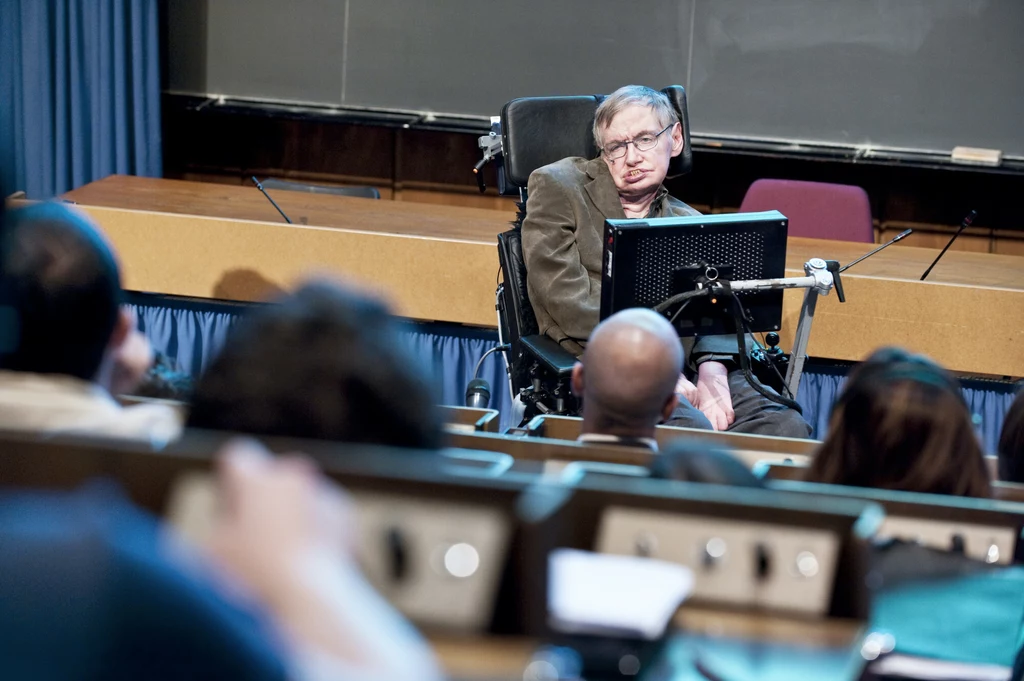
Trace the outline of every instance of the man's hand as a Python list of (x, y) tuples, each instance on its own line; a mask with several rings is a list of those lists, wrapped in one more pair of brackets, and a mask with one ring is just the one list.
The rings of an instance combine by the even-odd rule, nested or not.
[(441, 677), (430, 649), (414, 629), (378, 595), (363, 578), (354, 560), (355, 510), (344, 493), (321, 475), (313, 462), (301, 456), (272, 457), (259, 443), (234, 439), (219, 452), (218, 480), (221, 508), (207, 549), (228, 575), (240, 580), (266, 605), (292, 645), (294, 675), (307, 678), (407, 681), (433, 680)]
[(698, 366), (697, 401), (693, 403), (708, 419), (716, 431), (725, 431), (733, 422), (735, 417), (728, 380), (728, 369), (720, 362), (708, 361)]
[(210, 548), (218, 560), (259, 595), (269, 599), (281, 588), (289, 588), (307, 560), (320, 557), (341, 561), (349, 560), (347, 548), (353, 544), (354, 521), (350, 520), (351, 510), (341, 492), (322, 479), (312, 461), (299, 456), (273, 457), (255, 441), (233, 440), (221, 450), (218, 463), (218, 486), (221, 504)]
[(684, 399), (692, 405), (696, 406), (698, 398), (698, 388), (681, 373), (676, 385), (675, 391), (677, 395)]
[(140, 385), (154, 361), (154, 354), (150, 343), (146, 336), (137, 329), (135, 313), (125, 306), (120, 313), (129, 319), (129, 331), (124, 341), (115, 351), (113, 356), (114, 360), (110, 379), (109, 392), (114, 395), (130, 393)]

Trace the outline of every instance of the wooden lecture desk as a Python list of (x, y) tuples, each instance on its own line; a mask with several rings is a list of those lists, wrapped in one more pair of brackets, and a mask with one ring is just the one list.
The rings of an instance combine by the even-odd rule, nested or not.
[[(242, 301), (260, 300), (318, 272), (339, 275), (389, 299), (399, 314), (412, 318), (495, 327), (494, 295), (498, 266), (495, 235), (508, 229), (514, 214), (499, 211), (275, 190), (271, 194), (295, 224), (288, 225), (255, 187), (249, 187), (112, 175), (63, 195), (94, 218), (112, 240), (122, 259), (126, 289), (162, 294)], [(939, 251), (897, 244), (842, 274), (847, 302), (841, 305), (833, 293), (818, 302), (809, 348), (812, 357), (857, 362), (881, 345), (899, 345), (928, 355), (955, 371), (965, 374), (1024, 377), (1024, 256), (948, 251), (925, 283), (917, 280)], [(791, 237), (787, 250), (787, 275), (803, 275), (803, 263), (814, 256), (848, 263), (871, 248), (865, 244)], [(804, 292), (793, 289), (785, 292), (782, 347), (791, 348)]]

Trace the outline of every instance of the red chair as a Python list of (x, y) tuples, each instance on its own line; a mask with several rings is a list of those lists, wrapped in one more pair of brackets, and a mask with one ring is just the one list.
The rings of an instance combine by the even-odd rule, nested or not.
[(870, 204), (867, 193), (861, 188), (856, 186), (793, 180), (761, 179), (754, 182), (747, 191), (740, 208), (741, 212), (777, 210), (789, 218), (789, 236), (873, 243), (874, 235)]

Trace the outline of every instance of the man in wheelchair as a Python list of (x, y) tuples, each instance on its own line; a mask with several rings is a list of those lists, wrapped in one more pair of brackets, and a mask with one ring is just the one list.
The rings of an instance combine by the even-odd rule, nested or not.
[[(700, 214), (691, 207), (669, 195), (663, 184), (673, 158), (683, 153), (685, 145), (683, 123), (666, 94), (643, 86), (629, 85), (606, 97), (597, 109), (592, 129), (599, 158), (569, 157), (537, 169), (529, 176), (525, 219), (522, 224), (522, 243), (529, 295), (542, 335), (546, 334), (575, 356), (580, 356), (600, 315), (604, 220), (611, 219), (683, 216)], [(808, 437), (811, 428), (798, 413), (762, 396), (747, 382), (738, 365), (738, 346), (736, 336), (708, 336), (684, 340), (688, 369), (678, 380), (679, 405), (667, 422), (671, 425), (793, 437)]]

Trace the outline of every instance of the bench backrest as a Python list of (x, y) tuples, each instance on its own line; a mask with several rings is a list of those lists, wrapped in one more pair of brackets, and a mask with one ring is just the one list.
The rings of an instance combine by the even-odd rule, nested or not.
[[(480, 432), (469, 432), (449, 427), (446, 429), (448, 446), (504, 453), (511, 455), (517, 462), (576, 461), (587, 461), (634, 466), (648, 466), (657, 455), (644, 448), (578, 442), (574, 438), (568, 439), (508, 434), (503, 435)], [(751, 469), (761, 461), (776, 462), (794, 462), (806, 464), (807, 455), (783, 453), (753, 449), (734, 449), (730, 452)], [(672, 433), (676, 437), (687, 437), (692, 433), (699, 433), (694, 439), (701, 442), (714, 442), (704, 435), (708, 431), (693, 431), (689, 429), (672, 429), (682, 434)], [(749, 446), (755, 443), (745, 442)], [(788, 438), (771, 438), (781, 440)]]
[[(508, 473), (497, 477), (434, 452), (271, 438), (263, 440), (274, 452), (303, 452), (316, 460), (328, 476), (343, 484), (356, 503), (363, 569), (372, 583), (402, 612), (419, 624), (464, 632), (505, 631), (542, 632), (545, 591), (542, 580), (547, 551), (561, 533), (558, 517), (563, 504), (545, 500), (546, 512), (525, 518), (519, 511), (536, 478)], [(115, 480), (134, 503), (170, 520), (188, 536), (201, 541), (209, 527), (216, 508), (216, 492), (210, 475), (214, 453), (230, 434), (190, 431), (160, 452), (104, 438), (62, 437), (41, 441), (18, 433), (0, 433), (0, 488), (72, 489), (88, 480), (101, 477)], [(474, 555), (476, 564), (470, 575), (444, 575), (445, 560), (437, 561), (453, 549)]]
[(497, 433), (500, 425), (500, 413), (494, 409), (483, 409), (460, 406), (440, 405), (439, 409), (443, 423), (452, 428), (472, 432), (476, 431)]
[(874, 503), (837, 497), (823, 502), (803, 495), (768, 490), (596, 474), (577, 481), (572, 499), (568, 503), (572, 546), (611, 554), (647, 556), (688, 565), (696, 576), (692, 602), (747, 610), (792, 613), (805, 617), (866, 617), (868, 600), (865, 590), (868, 540), (882, 523), (883, 511)]
[[(274, 452), (302, 451), (316, 460), (328, 475), (346, 487), (359, 508), (364, 567), (372, 583), (404, 613), (419, 624), (469, 632), (495, 631), (540, 632), (546, 625), (546, 555), (558, 545), (611, 553), (643, 552), (688, 564), (699, 573), (694, 602), (710, 606), (813, 615), (857, 616), (864, 613), (857, 580), (843, 572), (862, 565), (858, 542), (870, 533), (861, 518), (871, 505), (840, 499), (823, 504), (802, 503), (800, 495), (616, 476), (584, 476), (572, 486), (513, 471), (494, 476), (439, 453), (267, 437), (264, 441)], [(200, 538), (217, 501), (209, 477), (213, 454), (230, 434), (190, 431), (179, 441), (158, 452), (103, 438), (56, 438), (41, 442), (19, 434), (0, 433), (0, 486), (69, 489), (97, 476), (115, 479), (135, 503), (179, 522), (185, 531)], [(437, 557), (456, 545), (473, 550), (480, 563), (469, 577), (454, 579), (437, 572)], [(578, 443), (556, 442), (550, 446), (572, 449), (571, 459), (580, 460)], [(804, 565), (806, 573), (797, 580), (790, 565)], [(497, 439), (495, 435), (473, 434), (472, 439)], [(725, 588), (739, 578), (744, 589)], [(879, 512), (866, 512), (878, 523)], [(531, 439), (530, 448), (546, 443)]]
[(1021, 536), (1024, 525), (1024, 503), (994, 499), (982, 499), (814, 483), (776, 477), (768, 481), (769, 489), (812, 495), (820, 499), (841, 497), (877, 503), (885, 509), (886, 518), (879, 531), (879, 538), (894, 538), (921, 543), (942, 550), (962, 550), (968, 556), (993, 563), (1023, 562)]
[[(732, 453), (749, 465), (761, 460), (780, 461), (792, 460), (804, 462), (821, 442), (815, 440), (712, 431), (668, 426), (656, 426), (655, 437), (662, 450), (677, 440), (697, 441), (732, 450)], [(575, 440), (581, 433), (582, 419), (574, 417), (540, 415), (531, 420), (526, 427), (528, 435), (558, 440)]]

